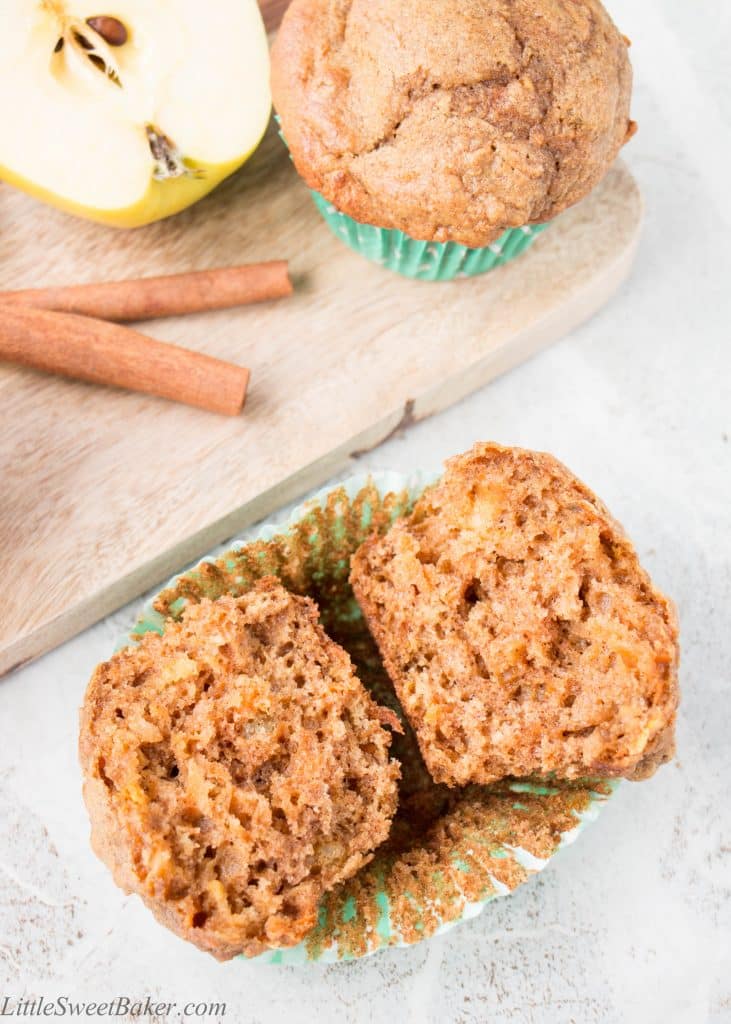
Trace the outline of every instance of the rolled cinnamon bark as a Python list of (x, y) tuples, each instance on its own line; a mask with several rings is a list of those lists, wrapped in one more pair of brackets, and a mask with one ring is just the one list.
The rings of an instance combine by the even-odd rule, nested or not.
[(231, 307), (283, 297), (293, 293), (286, 260), (270, 262), (164, 276), (91, 284), (0, 292), (0, 302), (6, 305), (17, 305), (82, 315), (120, 322), (150, 319)]
[(249, 378), (249, 369), (174, 345), (154, 340), (127, 327), (87, 317), (0, 304), (0, 358), (45, 371), (86, 381), (143, 392), (226, 415), (237, 415), (243, 407)]

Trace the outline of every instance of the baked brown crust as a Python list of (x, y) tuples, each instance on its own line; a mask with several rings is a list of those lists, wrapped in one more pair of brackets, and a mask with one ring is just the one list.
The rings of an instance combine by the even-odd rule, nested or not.
[(308, 185), (359, 222), (403, 230), (412, 238), (482, 247), (491, 243), (508, 228), (547, 221), (583, 198), (598, 184), (635, 128), (629, 119), (632, 78), (626, 43), (598, 0), (372, 0), (292, 0), (272, 50), (272, 86), (274, 102), (295, 166)]
[(148, 632), (137, 646), (122, 650), (97, 668), (88, 688), (81, 715), (80, 756), (84, 774), (84, 796), (92, 823), (92, 846), (125, 890), (138, 893), (162, 924), (220, 959), (296, 944), (315, 925), (320, 897), (370, 860), (374, 849), (386, 839), (396, 806), (398, 767), (387, 755), (391, 737), (382, 724), (399, 725), (392, 713), (374, 703), (355, 676), (348, 654), (322, 632), (313, 601), (289, 594), (278, 581), (267, 577), (241, 598), (226, 597), (189, 606), (179, 623), (169, 621), (162, 637)]
[(385, 537), (366, 541), (352, 559), (351, 581), (433, 779), (453, 785), (492, 782), (506, 776), (548, 775), (569, 779), (593, 775), (644, 778), (672, 756), (678, 695), (678, 633), (674, 606), (654, 588), (623, 530), (593, 494), (552, 456), (480, 443), (469, 452), (448, 462), (445, 476), (418, 501), (411, 516), (397, 521)]

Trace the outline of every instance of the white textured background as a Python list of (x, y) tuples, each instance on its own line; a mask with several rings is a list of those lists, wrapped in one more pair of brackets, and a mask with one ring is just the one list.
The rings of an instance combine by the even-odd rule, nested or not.
[(611, 0), (610, 7), (623, 31), (632, 37), (637, 81), (634, 110), (642, 129), (626, 154), (647, 198), (648, 220), (635, 275), (612, 304), (581, 331), (452, 410), (415, 428), (360, 461), (362, 466), (403, 469), (432, 466), (480, 438), (551, 450), (597, 490), (627, 527), (647, 568), (680, 605), (683, 657), (678, 760), (645, 785), (625, 785), (597, 823), (538, 879), (444, 938), (344, 967), (284, 969), (240, 963), (219, 965), (156, 926), (136, 899), (122, 897), (89, 849), (76, 760), (77, 711), (88, 676), (134, 611), (128, 608), (0, 684), (0, 995), (67, 994), (83, 999), (152, 994), (166, 1000), (224, 1000), (230, 1024), (288, 1021), (347, 1022), (623, 1022), (702, 1024), (731, 1021), (731, 671), (731, 267), (729, 233), (731, 226), (731, 6), (727, 0)]

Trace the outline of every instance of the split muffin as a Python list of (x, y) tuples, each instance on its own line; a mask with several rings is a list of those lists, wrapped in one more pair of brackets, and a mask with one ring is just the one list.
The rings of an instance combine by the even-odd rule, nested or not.
[(318, 205), (335, 232), (365, 254), (409, 275), (441, 278), (482, 271), (522, 250), (533, 239), (535, 225), (542, 225), (587, 195), (600, 181), (635, 128), (629, 117), (632, 77), (626, 41), (597, 0), (352, 0), (292, 0), (272, 50), (272, 97), (296, 168), (318, 198)]
[(140, 896), (162, 924), (220, 959), (294, 945), (315, 925), (321, 896), (364, 866), (387, 836), (397, 800), (398, 765), (389, 759), (390, 735), (383, 724), (400, 727), (393, 713), (375, 704), (356, 677), (348, 654), (323, 633), (313, 601), (289, 594), (277, 580), (267, 577), (241, 598), (225, 597), (189, 606), (179, 622), (168, 621), (163, 636), (151, 632), (98, 667), (86, 693), (81, 720), (80, 753), (94, 848), (121, 887)]
[(443, 479), (424, 494), (408, 517), (398, 520), (384, 537), (367, 540), (352, 559), (351, 582), (433, 779), (451, 786), (491, 782), (509, 776), (553, 776), (566, 779), (591, 776), (645, 778), (673, 754), (678, 691), (678, 636), (675, 612), (670, 602), (654, 587), (622, 529), (592, 492), (552, 456), (480, 443), (469, 452), (448, 462)]

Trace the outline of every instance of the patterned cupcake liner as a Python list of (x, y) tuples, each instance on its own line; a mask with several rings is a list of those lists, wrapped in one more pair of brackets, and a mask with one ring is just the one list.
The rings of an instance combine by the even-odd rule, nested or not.
[(507, 263), (527, 250), (548, 224), (533, 225), (508, 230), (492, 244), (483, 248), (472, 249), (455, 242), (439, 243), (414, 240), (399, 230), (381, 228), (359, 223), (340, 211), (320, 194), (313, 190), (312, 195), (318, 209), (334, 235), (364, 257), (386, 268), (409, 278), (426, 281), (445, 281), (482, 274)]
[[(440, 243), (415, 240), (399, 230), (382, 228), (360, 223), (340, 211), (317, 191), (310, 190), (315, 204), (333, 234), (353, 250), (371, 261), (403, 276), (416, 280), (445, 282), (461, 277), (477, 276), (510, 262), (528, 249), (549, 224), (527, 225), (521, 228), (509, 229), (490, 246), (474, 249), (454, 242)], [(279, 115), (274, 115), (280, 137), (287, 147), (287, 141), (282, 131)]]
[[(510, 780), (493, 786), (450, 791), (430, 780), (413, 733), (406, 724), (404, 737), (394, 735), (392, 753), (402, 764), (399, 805), (389, 839), (358, 874), (323, 897), (315, 929), (296, 947), (272, 950), (256, 958), (259, 962), (277, 964), (331, 963), (367, 956), (389, 946), (406, 946), (445, 932), (480, 913), (489, 902), (508, 894), (543, 868), (595, 818), (618, 784), (601, 779), (569, 783)], [(171, 580), (167, 587), (146, 603), (121, 647), (148, 631), (162, 632), (166, 619), (179, 617), (188, 602), (245, 592), (262, 576), (276, 574), (292, 592), (310, 594), (318, 603), (324, 629), (349, 651), (362, 680), (378, 701), (402, 712), (348, 583), (350, 556), (369, 534), (385, 532), (396, 517), (406, 514), (432, 478), (386, 473), (356, 476), (320, 492), (293, 512), (284, 524), (260, 524), (233, 543), (224, 554), (210, 556)]]

